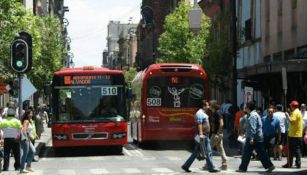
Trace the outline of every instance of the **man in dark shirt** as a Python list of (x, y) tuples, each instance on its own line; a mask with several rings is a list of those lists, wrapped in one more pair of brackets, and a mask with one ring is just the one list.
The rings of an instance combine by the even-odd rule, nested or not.
[(222, 170), (226, 170), (227, 168), (227, 159), (225, 151), (223, 145), (223, 129), (224, 125), (223, 121), (223, 117), (219, 110), (220, 107), (216, 100), (211, 100), (209, 103), (209, 108), (211, 112), (212, 116), (212, 120), (210, 121), (211, 129), (211, 146), (212, 148), (216, 146), (221, 156), (222, 160), (222, 164), (221, 168)]

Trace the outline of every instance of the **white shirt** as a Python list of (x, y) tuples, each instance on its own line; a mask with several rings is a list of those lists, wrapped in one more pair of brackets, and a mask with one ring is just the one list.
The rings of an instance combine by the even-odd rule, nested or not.
[(305, 111), (300, 112), (302, 113), (303, 123), (303, 128), (307, 126), (307, 112)]
[(287, 122), (287, 118), (284, 112), (278, 111), (274, 113), (273, 116), (274, 117), (276, 117), (279, 121), (280, 125), (281, 133), (285, 133), (286, 132), (287, 124), (288, 120)]

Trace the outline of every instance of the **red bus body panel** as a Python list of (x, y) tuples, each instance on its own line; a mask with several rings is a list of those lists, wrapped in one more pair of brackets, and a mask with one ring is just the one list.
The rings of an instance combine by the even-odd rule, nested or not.
[[(155, 64), (151, 65), (148, 69), (139, 73), (134, 80), (137, 86), (141, 86), (140, 94), (140, 104), (139, 109), (132, 112), (131, 125), (132, 139), (139, 142), (150, 141), (168, 141), (172, 140), (177, 141), (189, 141), (193, 140), (195, 133), (196, 126), (195, 125), (194, 116), (198, 108), (194, 107), (188, 108), (184, 108), (148, 107), (146, 102), (147, 90), (147, 79), (150, 77), (175, 76), (182, 77), (198, 77), (205, 80), (204, 88), (205, 92), (205, 99), (208, 99), (208, 86), (207, 75), (205, 71), (198, 65), (194, 64), (174, 63), (168, 63), (164, 64)], [(178, 69), (190, 67), (192, 70), (188, 72), (171, 72), (161, 71), (161, 69), (176, 68), (177, 66)]]
[[(52, 127), (52, 135), (53, 147), (57, 147), (92, 146), (122, 146), (126, 144), (127, 144), (128, 140), (127, 141), (127, 136), (123, 138), (118, 139), (114, 139), (112, 138), (112, 134), (117, 133), (127, 133), (127, 122), (123, 122), (115, 123), (111, 122), (109, 123), (93, 123), (89, 124), (89, 123), (67, 124), (53, 124)], [(88, 137), (96, 133), (99, 134), (106, 134), (106, 138), (85, 138), (79, 139), (73, 138), (75, 134), (88, 134)], [(67, 136), (67, 140), (59, 140), (55, 139), (55, 135), (57, 135), (58, 134)]]

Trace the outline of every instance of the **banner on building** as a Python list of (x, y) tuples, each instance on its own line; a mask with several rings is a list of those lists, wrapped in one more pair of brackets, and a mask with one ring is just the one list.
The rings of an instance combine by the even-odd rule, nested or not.
[(253, 88), (251, 87), (244, 87), (244, 104), (245, 104), (249, 102), (253, 101)]

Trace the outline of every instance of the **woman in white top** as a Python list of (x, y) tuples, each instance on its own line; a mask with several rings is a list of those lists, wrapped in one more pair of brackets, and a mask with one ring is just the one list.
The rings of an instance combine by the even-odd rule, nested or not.
[[(33, 126), (30, 121), (32, 120), (33, 115), (33, 111), (31, 110), (27, 110), (25, 113), (23, 118), (22, 121), (23, 128), (22, 129), (20, 145), (21, 149), (21, 156), (20, 169), (20, 173), (26, 173), (34, 171), (31, 168), (31, 164), (35, 154), (35, 150), (34, 146), (31, 141), (33, 136), (32, 132), (33, 130)], [(26, 166), (25, 168), (25, 164), (27, 164)]]

